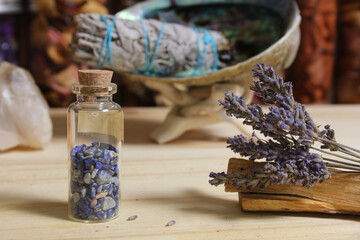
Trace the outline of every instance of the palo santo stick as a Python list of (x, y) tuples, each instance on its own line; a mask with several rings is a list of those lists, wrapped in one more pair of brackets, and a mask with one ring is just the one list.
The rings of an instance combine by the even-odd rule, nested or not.
[[(229, 184), (225, 187), (227, 192), (239, 192), (240, 205), (244, 211), (276, 211), (305, 212), (319, 212), (360, 214), (360, 174), (350, 173), (339, 173), (333, 174), (330, 179), (322, 183), (318, 183), (309, 189), (300, 185), (285, 184), (271, 185), (264, 189), (255, 188), (249, 191), (245, 189), (241, 191)], [(243, 174), (250, 170), (250, 166), (254, 165), (260, 167), (266, 164), (240, 159), (233, 158), (229, 160), (228, 169), (228, 173), (233, 170)]]
[(349, 214), (360, 215), (360, 209), (344, 205), (325, 202), (310, 199), (302, 197), (286, 195), (268, 194), (246, 193), (239, 193), (239, 200), (240, 206), (243, 211), (259, 211), (282, 212), (317, 212), (337, 214)]

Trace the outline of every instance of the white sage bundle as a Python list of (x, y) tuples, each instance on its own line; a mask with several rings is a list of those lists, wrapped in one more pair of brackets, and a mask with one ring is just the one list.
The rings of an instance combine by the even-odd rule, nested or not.
[(71, 46), (72, 47), (74, 60), (89, 65), (109, 68), (119, 72), (136, 72), (142, 74), (160, 76), (185, 76), (198, 75), (216, 70), (225, 66), (218, 58), (218, 52), (228, 47), (228, 40), (219, 32), (211, 31), (183, 26), (178, 24), (166, 23), (151, 19), (147, 19), (135, 21), (121, 19), (110, 15), (105, 16), (97, 14), (79, 14), (76, 19), (77, 23)]

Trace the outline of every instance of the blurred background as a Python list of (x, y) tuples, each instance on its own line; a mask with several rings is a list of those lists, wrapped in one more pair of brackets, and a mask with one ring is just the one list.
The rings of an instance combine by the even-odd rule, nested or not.
[[(31, 72), (45, 97), (51, 107), (66, 107), (76, 98), (71, 92), (71, 84), (77, 80), (77, 70), (86, 67), (73, 62), (69, 45), (74, 27), (74, 15), (81, 13), (91, 13), (114, 14), (121, 10), (139, 2), (135, 0), (0, 0), (0, 61), (9, 61), (27, 69)], [(299, 51), (295, 61), (287, 71), (282, 72), (286, 80), (293, 82), (296, 100), (303, 103), (360, 103), (360, 0), (297, 0), (302, 16), (301, 31), (302, 37)], [(123, 106), (156, 106), (155, 94), (140, 83), (127, 81), (115, 74), (114, 80), (119, 86), (119, 92), (113, 99)]]

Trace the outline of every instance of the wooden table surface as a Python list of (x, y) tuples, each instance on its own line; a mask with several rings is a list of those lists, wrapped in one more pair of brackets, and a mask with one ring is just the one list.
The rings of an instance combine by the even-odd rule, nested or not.
[[(190, 132), (174, 142), (162, 145), (151, 142), (148, 137), (150, 131), (159, 124), (169, 110), (165, 108), (126, 108), (125, 113), (125, 144), (123, 148), (122, 175), (122, 203), (119, 218), (111, 222), (98, 224), (86, 224), (70, 221), (67, 217), (67, 200), (68, 192), (66, 134), (66, 109), (51, 109), (54, 126), (54, 136), (49, 146), (42, 150), (33, 150), (20, 147), (0, 153), (0, 239), (148, 239), (221, 239), (225, 240), (238, 239), (360, 239), (360, 216), (301, 213), (246, 213), (241, 211), (238, 205), (237, 193), (225, 193), (223, 187), (212, 187), (208, 183), (210, 171), (226, 171), (228, 159), (235, 156), (226, 146), (225, 139), (238, 133), (235, 127), (227, 123), (220, 123)], [(337, 140), (355, 147), (360, 147), (360, 105), (339, 105), (337, 106), (309, 106), (308, 109), (316, 123), (323, 125), (329, 123), (336, 129)], [(136, 221), (125, 221), (130, 215), (139, 215)], [(164, 225), (172, 219), (177, 223), (169, 228)]]

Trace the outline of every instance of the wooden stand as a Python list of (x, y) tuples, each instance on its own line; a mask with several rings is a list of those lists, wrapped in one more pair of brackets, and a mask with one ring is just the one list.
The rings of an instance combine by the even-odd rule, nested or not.
[[(330, 179), (322, 183), (318, 183), (309, 189), (300, 185), (295, 186), (291, 184), (271, 185), (264, 189), (257, 188), (250, 190), (245, 190), (239, 191), (230, 184), (226, 185), (225, 192), (239, 192), (239, 199), (240, 205), (243, 211), (273, 211), (296, 212), (319, 212), (337, 214), (349, 214), (360, 215), (360, 174), (350, 173), (339, 173), (333, 175)], [(254, 162), (242, 159), (233, 158), (229, 160), (228, 169), (228, 173), (233, 170), (243, 174), (249, 171), (251, 165), (262, 166), (266, 163)]]
[[(224, 121), (228, 121), (233, 124), (241, 130), (244, 130), (230, 118), (226, 116), (224, 112), (219, 104), (218, 100), (223, 98), (225, 91), (229, 91), (243, 97), (248, 102), (252, 102), (253, 94), (248, 87), (248, 81), (244, 81), (241, 83), (216, 83), (209, 86), (198, 86), (195, 91), (188, 86), (179, 84), (175, 85), (156, 81), (145, 81), (144, 84), (148, 87), (159, 92), (173, 104), (172, 110), (171, 110), (162, 124), (151, 133), (150, 137), (158, 143), (162, 144), (173, 140), (179, 137), (187, 131), (199, 128), (203, 126)], [(179, 90), (180, 87), (184, 89)]]

